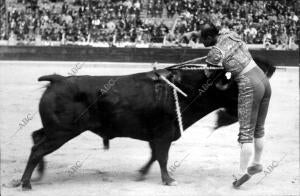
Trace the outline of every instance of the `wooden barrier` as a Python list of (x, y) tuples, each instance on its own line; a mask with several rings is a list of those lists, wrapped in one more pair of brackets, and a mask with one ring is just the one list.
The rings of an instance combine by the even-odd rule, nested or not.
[[(145, 63), (149, 62), (170, 63), (177, 63), (191, 59), (207, 55), (208, 49), (175, 48), (104, 48), (100, 48), (85, 46), (51, 46), (53, 47), (45, 46), (0, 46), (0, 60), (23, 60), (46, 61), (90, 61), (113, 62), (140, 62)], [(259, 50), (251, 50), (252, 55), (264, 58), (278, 66), (299, 66), (299, 50), (295, 51), (267, 50), (261, 49)]]

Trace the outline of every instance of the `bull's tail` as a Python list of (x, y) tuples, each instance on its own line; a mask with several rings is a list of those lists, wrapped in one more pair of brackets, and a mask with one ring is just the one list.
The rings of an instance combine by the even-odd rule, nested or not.
[(51, 74), (53, 75), (48, 75), (42, 76), (38, 78), (38, 81), (50, 81), (51, 83), (55, 82), (59, 82), (63, 80), (65, 77), (57, 74)]

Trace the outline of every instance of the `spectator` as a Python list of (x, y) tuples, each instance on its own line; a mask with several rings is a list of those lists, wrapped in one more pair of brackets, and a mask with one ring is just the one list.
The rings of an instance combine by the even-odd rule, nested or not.
[(257, 35), (257, 31), (255, 27), (254, 26), (253, 24), (250, 29), (249, 35), (250, 37), (250, 39), (248, 43), (252, 44), (254, 39), (255, 39)]
[[(299, 26), (299, 17), (294, 6), (292, 1), (286, 1), (285, 5), (282, 1), (271, 1), (253, 0), (249, 1), (227, 0), (223, 1), (219, 0), (147, 0), (148, 7), (142, 7), (141, 0), (105, 0), (101, 1), (91, 0), (75, 0), (73, 4), (69, 1), (65, 1), (61, 4), (46, 3), (42, 4), (38, 7), (35, 0), (32, 4), (27, 5), (15, 3), (15, 7), (9, 7), (7, 10), (7, 28), (5, 28), (2, 22), (4, 17), (1, 17), (0, 34), (0, 39), (9, 39), (9, 35), (14, 34), (17, 40), (21, 40), (34, 41), (39, 34), (43, 40), (54, 41), (62, 41), (66, 40), (73, 41), (89, 41), (111, 40), (111, 38), (104, 37), (113, 35), (116, 42), (130, 41), (135, 42), (145, 41), (162, 42), (162, 37), (169, 38), (174, 41), (174, 37), (181, 37), (182, 35), (199, 29), (202, 23), (209, 20), (221, 28), (229, 30), (233, 30), (240, 34), (247, 43), (252, 43), (268, 45), (273, 44), (280, 46), (293, 45), (296, 39), (297, 25)], [(163, 7), (166, 8), (168, 18), (173, 18), (176, 13), (180, 16), (182, 16), (176, 27), (172, 33), (166, 33), (165, 27), (161, 28), (162, 24), (146, 24), (141, 21), (141, 14), (143, 9), (147, 9), (147, 17), (157, 17), (161, 18), (163, 15)], [(113, 22), (116, 27), (112, 32), (107, 30)]]
[(278, 43), (280, 46), (281, 44), (282, 49), (286, 49), (288, 46), (288, 40), (289, 42), (288, 36), (286, 32), (286, 29), (285, 28), (281, 28), (279, 32)]
[(269, 49), (271, 44), (272, 44), (272, 35), (269, 31), (264, 35), (263, 42), (264, 47), (268, 50)]

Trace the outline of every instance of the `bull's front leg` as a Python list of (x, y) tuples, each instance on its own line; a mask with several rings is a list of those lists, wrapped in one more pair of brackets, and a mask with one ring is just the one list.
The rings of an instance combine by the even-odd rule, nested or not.
[(172, 142), (168, 141), (159, 140), (154, 143), (155, 147), (155, 154), (160, 166), (161, 171), (161, 175), (163, 184), (171, 186), (173, 186), (177, 185), (177, 184), (176, 180), (172, 179), (169, 174), (167, 169), (168, 155), (171, 143)]
[(149, 142), (149, 143), (151, 150), (151, 157), (149, 161), (139, 170), (140, 176), (138, 179), (139, 180), (144, 180), (146, 175), (147, 175), (150, 169), (150, 168), (156, 159), (155, 151), (153, 142)]

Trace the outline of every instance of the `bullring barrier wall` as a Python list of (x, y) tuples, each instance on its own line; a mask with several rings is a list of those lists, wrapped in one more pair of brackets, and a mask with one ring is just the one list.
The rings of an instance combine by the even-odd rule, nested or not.
[[(128, 62), (151, 63), (155, 62), (164, 63), (177, 63), (199, 57), (207, 55), (209, 49), (175, 48), (115, 48), (113, 47), (107, 48), (84, 46), (10, 46), (0, 46), (0, 60), (19, 60), (42, 61), (90, 61), (113, 62)], [(299, 50), (287, 50), (289, 51), (277, 50), (254, 49), (250, 51), (254, 57), (260, 57), (265, 59), (277, 66), (299, 66)]]

